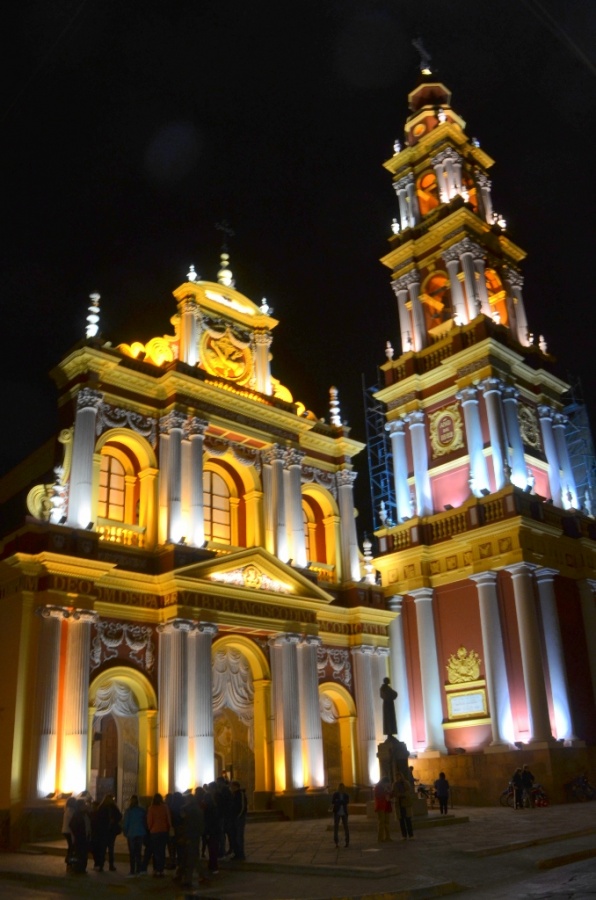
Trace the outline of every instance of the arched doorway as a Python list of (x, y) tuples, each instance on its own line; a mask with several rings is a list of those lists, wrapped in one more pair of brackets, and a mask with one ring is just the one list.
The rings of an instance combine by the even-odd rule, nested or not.
[(322, 723), (322, 731), (326, 778), (327, 785), (335, 789), (338, 783), (343, 782), (347, 787), (356, 786), (356, 742), (355, 735), (356, 713), (354, 701), (350, 693), (342, 685), (324, 682), (319, 685), (319, 701)]

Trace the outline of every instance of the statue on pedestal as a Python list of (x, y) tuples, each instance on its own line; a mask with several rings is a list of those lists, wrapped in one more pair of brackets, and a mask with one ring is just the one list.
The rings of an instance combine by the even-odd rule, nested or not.
[(383, 732), (386, 736), (385, 742), (378, 747), (378, 757), (381, 774), (388, 777), (393, 783), (399, 770), (406, 778), (408, 775), (408, 765), (409, 751), (406, 744), (395, 737), (397, 733), (397, 727), (395, 707), (395, 701), (398, 695), (396, 691), (390, 686), (390, 679), (385, 677), (380, 688), (380, 695), (383, 706)]
[(380, 695), (383, 702), (383, 733), (388, 737), (393, 736), (397, 734), (397, 726), (395, 708), (395, 701), (398, 695), (396, 691), (391, 688), (389, 677), (385, 677), (380, 688)]

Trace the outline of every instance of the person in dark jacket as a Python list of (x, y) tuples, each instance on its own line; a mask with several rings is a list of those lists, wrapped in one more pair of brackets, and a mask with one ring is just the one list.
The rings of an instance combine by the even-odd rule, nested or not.
[(95, 871), (103, 871), (107, 852), (109, 871), (116, 871), (114, 860), (114, 848), (116, 836), (121, 832), (121, 825), (122, 815), (111, 794), (106, 794), (97, 809), (93, 820), (95, 844)]
[(434, 783), (435, 794), (438, 800), (439, 800), (440, 814), (448, 814), (449, 789), (450, 791), (449, 781), (447, 780), (444, 772), (440, 772), (439, 777)]
[(233, 853), (232, 859), (236, 861), (245, 861), (244, 835), (247, 815), (247, 801), (246, 792), (237, 780), (233, 780), (230, 784), (230, 788), (232, 797), (232, 821), (233, 823), (231, 832), (232, 848)]
[(193, 877), (195, 870), (200, 870), (201, 856), (201, 841), (205, 827), (205, 817), (201, 802), (202, 788), (195, 793), (187, 796), (180, 812), (181, 816), (181, 842), (184, 848), (183, 854), (184, 868), (181, 872), (182, 887), (188, 889), (192, 888)]
[(142, 862), (143, 842), (147, 833), (146, 814), (144, 808), (139, 805), (137, 794), (130, 797), (129, 808), (125, 811), (123, 822), (123, 833), (127, 840), (129, 852), (129, 862), (130, 866), (129, 877), (135, 876), (140, 874), (142, 870)]
[(337, 790), (333, 793), (331, 803), (332, 807), (334, 827), (334, 838), (336, 849), (339, 845), (339, 825), (341, 821), (343, 829), (346, 849), (349, 845), (348, 806), (350, 799), (346, 791), (343, 783), (340, 783)]
[(70, 822), (70, 828), (73, 839), (73, 855), (71, 865), (71, 870), (81, 874), (86, 873), (88, 856), (91, 840), (91, 822), (86, 800), (81, 798), (76, 801), (76, 807)]
[(523, 789), (522, 770), (519, 766), (514, 773), (511, 780), (514, 791), (514, 809), (523, 808)]

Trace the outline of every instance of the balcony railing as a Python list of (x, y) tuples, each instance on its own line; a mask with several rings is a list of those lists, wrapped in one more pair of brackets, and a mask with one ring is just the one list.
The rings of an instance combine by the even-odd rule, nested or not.
[(145, 545), (145, 528), (139, 526), (117, 522), (106, 519), (98, 519), (96, 529), (100, 540), (125, 546), (136, 547), (142, 549)]

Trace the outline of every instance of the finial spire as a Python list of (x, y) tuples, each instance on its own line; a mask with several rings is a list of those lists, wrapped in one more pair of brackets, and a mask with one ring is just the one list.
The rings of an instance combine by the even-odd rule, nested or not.
[(418, 52), (420, 56), (420, 60), (419, 67), (422, 74), (431, 74), (432, 72), (430, 65), (432, 58), (424, 46), (422, 39), (419, 37), (412, 40), (412, 44)]
[(89, 295), (89, 297), (91, 304), (88, 308), (89, 313), (87, 317), (86, 336), (87, 339), (94, 337), (98, 334), (99, 328), (99, 308), (100, 294), (94, 293)]
[(199, 278), (198, 274), (195, 270), (195, 266), (190, 264), (189, 271), (187, 274), (187, 278), (189, 282), (194, 282)]
[(231, 269), (229, 267), (229, 253), (222, 253), (220, 259), (221, 268), (218, 272), (218, 283), (228, 287), (234, 287), (235, 283)]
[(334, 426), (341, 427), (342, 423), (341, 421), (340, 408), (338, 397), (338, 389), (333, 386), (329, 388), (330, 406), (330, 424)]

